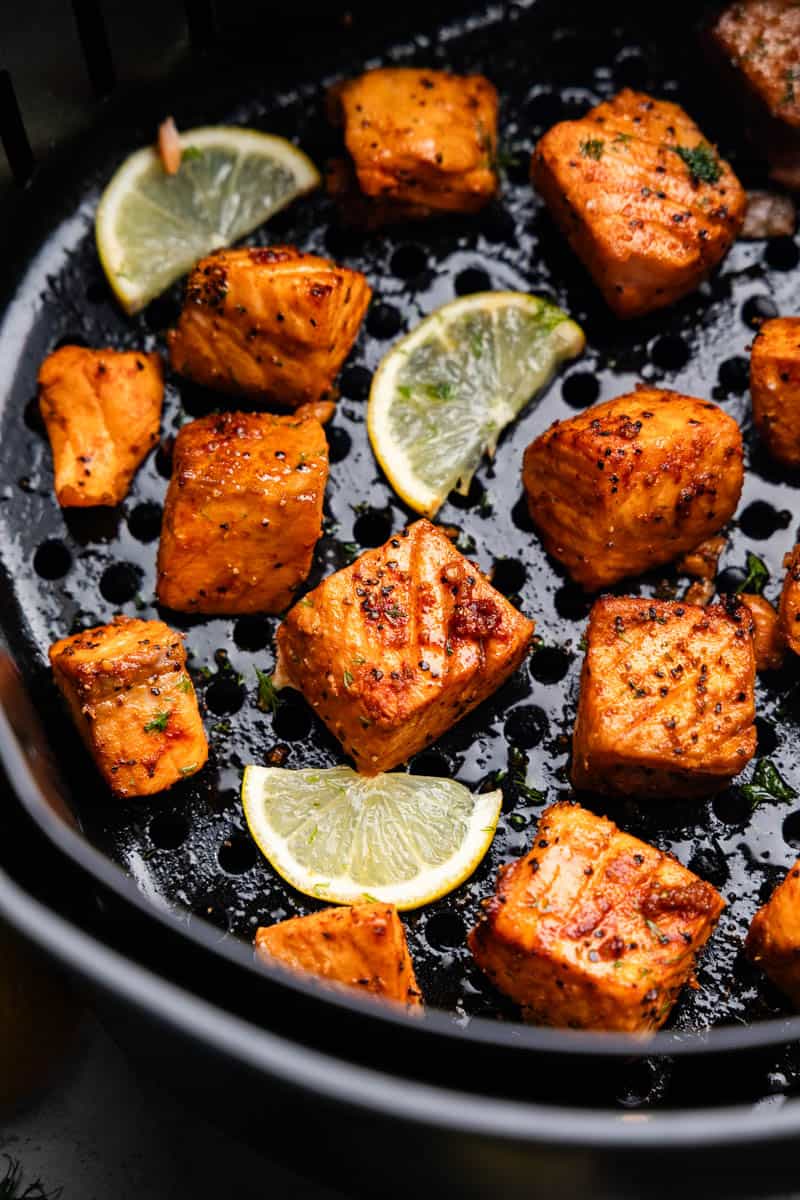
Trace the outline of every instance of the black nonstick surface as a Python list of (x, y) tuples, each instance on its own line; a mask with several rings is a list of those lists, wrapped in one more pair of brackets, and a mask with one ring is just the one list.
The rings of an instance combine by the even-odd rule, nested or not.
[[(555, 299), (585, 328), (588, 346), (502, 439), (494, 463), (483, 463), (467, 499), (453, 497), (437, 519), (460, 530), (458, 545), (493, 576), (495, 584), (537, 622), (537, 647), (515, 678), (409, 767), (414, 773), (451, 775), (473, 788), (490, 787), (502, 772), (503, 813), (493, 846), (473, 878), (447, 898), (404, 918), (426, 1002), (450, 1010), (461, 1024), (478, 1014), (513, 1020), (514, 1014), (472, 964), (464, 940), (500, 864), (526, 851), (543, 805), (570, 795), (567, 767), (581, 656), (580, 642), (591, 601), (546, 557), (532, 531), (520, 492), (522, 449), (553, 420), (632, 389), (639, 380), (716, 400), (744, 426), (748, 467), (744, 493), (721, 564), (720, 590), (734, 590), (743, 580), (748, 549), (769, 568), (768, 599), (779, 595), (782, 555), (796, 541), (798, 480), (769, 463), (751, 431), (747, 352), (759, 319), (800, 311), (798, 238), (737, 243), (712, 280), (683, 303), (650, 318), (623, 325), (607, 312), (528, 183), (528, 161), (537, 135), (627, 84), (681, 101), (749, 186), (764, 184), (762, 169), (746, 148), (736, 113), (714, 89), (688, 25), (677, 20), (650, 29), (577, 6), (579, 21), (554, 27), (538, 7), (507, 6), (387, 50), (369, 61), (427, 64), (488, 73), (502, 94), (501, 137), (509, 159), (501, 201), (476, 218), (421, 223), (365, 236), (340, 229), (324, 193), (302, 200), (251, 238), (256, 245), (285, 240), (365, 272), (376, 294), (341, 380), (341, 401), (328, 433), (332, 463), (323, 536), (318, 545), (309, 588), (411, 518), (380, 473), (368, 443), (364, 416), (371, 375), (390, 344), (434, 308), (461, 294), (492, 288), (526, 290)], [(43, 713), (88, 837), (127, 868), (146, 895), (217, 924), (228, 935), (250, 940), (257, 925), (309, 912), (319, 906), (281, 883), (246, 833), (239, 797), (241, 770), (250, 761), (325, 766), (342, 761), (338, 746), (297, 693), (284, 692), (275, 715), (258, 708), (256, 670), (271, 671), (277, 618), (198, 619), (156, 609), (154, 564), (173, 436), (183, 423), (225, 402), (168, 377), (161, 448), (143, 465), (124, 504), (115, 510), (60, 511), (53, 495), (51, 461), (35, 398), (37, 368), (44, 355), (62, 343), (164, 350), (164, 334), (180, 308), (180, 285), (132, 320), (116, 308), (94, 248), (92, 218), (99, 191), (120, 159), (153, 134), (149, 118), (126, 107), (106, 116), (104, 130), (69, 168), (81, 183), (52, 198), (53, 216), (0, 329), (0, 383), (4, 398), (0, 452), (2, 558), (15, 598), (4, 611), (5, 629)], [(51, 640), (121, 613), (161, 617), (183, 630), (212, 748), (209, 764), (197, 777), (149, 801), (112, 802), (79, 744), (50, 680), (45, 651)], [(800, 850), (800, 802), (766, 799), (756, 806), (736, 786), (707, 801), (622, 802), (585, 798), (632, 833), (666, 849), (721, 890), (729, 904), (698, 972), (699, 989), (686, 989), (671, 1021), (679, 1030), (747, 1022), (786, 1012), (780, 999), (739, 952), (749, 919)], [(323, 115), (323, 82), (364, 68), (363, 51), (273, 95), (261, 77), (241, 70), (237, 84), (189, 89), (163, 98), (181, 123), (239, 122), (294, 138), (321, 165), (338, 147)], [(758, 683), (759, 749), (800, 792), (800, 764), (795, 750), (800, 712), (800, 674), (795, 661)], [(689, 581), (666, 569), (618, 591), (681, 597)], [(798, 1064), (763, 1085), (776, 1093), (800, 1087)]]

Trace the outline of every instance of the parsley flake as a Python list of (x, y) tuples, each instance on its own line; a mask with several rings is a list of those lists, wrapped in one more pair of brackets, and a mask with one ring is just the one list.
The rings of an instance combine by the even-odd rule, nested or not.
[(793, 799), (797, 794), (796, 790), (783, 779), (773, 762), (769, 759), (760, 759), (757, 764), (750, 782), (741, 786), (740, 791), (750, 802), (754, 811), (761, 802), (772, 800), (783, 801)]
[(583, 156), (599, 161), (602, 156), (604, 148), (604, 141), (601, 139), (586, 139), (580, 143), (580, 151)]
[(275, 687), (272, 676), (254, 667), (258, 682), (257, 691), (257, 707), (263, 712), (269, 712), (276, 713), (279, 706), (280, 700)]
[(747, 574), (744, 580), (736, 589), (737, 593), (747, 593), (761, 595), (769, 576), (768, 569), (762, 560), (750, 551), (748, 551), (746, 561)]
[(705, 183), (713, 184), (718, 182), (722, 174), (722, 167), (711, 146), (701, 141), (695, 148), (680, 146), (670, 147), (684, 162), (689, 170), (693, 184)]
[(144, 732), (165, 732), (171, 714), (170, 710), (165, 710), (157, 713), (155, 717), (143, 726)]

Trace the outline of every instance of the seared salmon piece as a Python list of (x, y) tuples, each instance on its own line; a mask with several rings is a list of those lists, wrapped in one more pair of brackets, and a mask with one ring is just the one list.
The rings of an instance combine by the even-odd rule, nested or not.
[(665, 1022), (684, 985), (692, 979), (695, 958), (710, 936), (726, 903), (716, 890), (667, 854), (619, 830), (613, 822), (568, 802), (560, 802), (547, 809), (541, 818), (532, 848), (526, 856), (501, 868), (494, 897), (484, 902), (484, 912), (467, 939), (474, 958), (495, 986), (521, 1006), (527, 1019), (546, 1025), (637, 1033), (655, 1030)]
[(714, 403), (672, 392), (645, 388), (595, 406), (566, 421), (556, 422), (525, 449), (522, 475), (529, 511), (547, 549), (587, 591), (594, 591), (667, 562), (697, 546), (725, 524), (736, 510), (743, 482), (743, 443), (738, 424)]
[(577, 789), (646, 796), (698, 796), (723, 789), (746, 765), (756, 750), (754, 687), (755, 661), (752, 618), (746, 605), (734, 596), (706, 607), (638, 598), (605, 596), (596, 601), (590, 616), (573, 741), (572, 782)]
[(112, 792), (120, 797), (143, 796), (160, 792), (201, 769), (209, 754), (192, 679), (187, 672), (183, 637), (162, 622), (116, 617), (110, 624), (96, 627), (58, 641), (50, 647), (49, 655), (54, 677), (82, 737)]
[(788, 996), (795, 1008), (800, 1009), (800, 860), (798, 860), (775, 890), (767, 903), (755, 914), (746, 939), (745, 950), (748, 957), (763, 970), (777, 987)]
[(800, 466), (800, 317), (771, 319), (763, 323), (754, 340), (751, 355), (751, 393), (754, 422), (771, 455), (780, 462), (789, 466)]
[(796, 654), (800, 654), (800, 543), (783, 559), (786, 572), (779, 607), (779, 621), (781, 634), (788, 648)]
[(257, 954), (265, 962), (276, 960), (294, 971), (312, 974), (327, 982), (405, 1005), (409, 1010), (421, 1007), (422, 999), (416, 980), (403, 925), (394, 906), (380, 903), (360, 903), (352, 906), (329, 908), (305, 917), (294, 918), (257, 930), (255, 941)]
[(329, 190), (346, 203), (353, 190), (382, 210), (385, 219), (426, 217), (438, 212), (474, 212), (484, 206), (498, 191), (496, 164), (498, 97), (494, 86), (483, 76), (458, 76), (446, 72), (413, 68), (380, 68), (334, 86), (329, 93), (329, 112), (334, 123), (342, 125), (349, 161), (335, 167), (328, 180)]
[(587, 268), (612, 310), (622, 318), (635, 317), (670, 304), (695, 289), (720, 261), (742, 228), (746, 206), (745, 193), (729, 166), (705, 140), (699, 128), (678, 105), (626, 89), (579, 119), (556, 124), (539, 141), (532, 156), (531, 177), (576, 254)]
[(62, 507), (113, 506), (123, 501), (137, 468), (158, 440), (163, 396), (163, 374), (160, 356), (156, 353), (124, 352), (66, 345), (47, 356), (39, 370), (39, 404), (53, 452), (56, 497)]
[(500, 686), (523, 661), (535, 626), (490, 585), (475, 565), (458, 552), (444, 533), (426, 520), (419, 520), (377, 549), (366, 551), (352, 565), (331, 575), (292, 608), (277, 632), (278, 657), (274, 679), (277, 686), (295, 686), (342, 744), (360, 772), (371, 776), (391, 769), (431, 743)]
[(322, 427), (316, 419), (258, 413), (228, 413), (201, 418), (182, 426), (174, 445), (172, 474), (166, 497), (158, 559), (157, 591), (160, 603), (177, 611), (226, 614), (283, 611), (310, 570), (314, 548), (321, 532), (324, 493), (328, 475), (328, 447)]
[(754, 628), (753, 632), (756, 666), (756, 670), (760, 672), (780, 669), (784, 659), (785, 645), (781, 631), (778, 613), (773, 606), (761, 595), (742, 593), (740, 597), (750, 611)]
[(248, 248), (219, 251), (200, 261), (189, 276), (184, 306), (176, 328), (167, 334), (171, 361), (175, 371), (205, 387), (258, 400), (271, 400), (291, 408), (332, 396), (334, 381), (355, 340), (372, 294), (363, 274), (284, 245), (269, 248)]

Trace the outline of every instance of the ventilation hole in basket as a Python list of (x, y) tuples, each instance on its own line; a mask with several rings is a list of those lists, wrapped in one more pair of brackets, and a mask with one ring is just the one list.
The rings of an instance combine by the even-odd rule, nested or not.
[(747, 577), (747, 573), (744, 568), (735, 566), (730, 566), (721, 571), (716, 579), (716, 588), (721, 595), (731, 595), (736, 593)]
[(420, 275), (425, 269), (427, 265), (427, 255), (421, 247), (411, 244), (398, 247), (393, 254), (390, 261), (390, 269), (396, 277), (406, 280), (411, 280)]
[(730, 825), (743, 825), (748, 821), (752, 813), (752, 802), (742, 792), (735, 788), (731, 788), (724, 791), (715, 796), (712, 805), (714, 814), (723, 822)]
[(415, 756), (410, 765), (410, 773), (414, 775), (441, 778), (451, 778), (454, 772), (451, 764), (445, 755), (435, 750), (426, 750)]
[(559, 648), (542, 647), (534, 653), (530, 661), (530, 672), (534, 679), (541, 683), (552, 684), (559, 682), (565, 677), (569, 669), (571, 658), (569, 653)]
[(284, 690), (280, 695), (280, 703), (272, 723), (275, 736), (282, 740), (290, 742), (301, 740), (309, 736), (312, 728), (312, 715), (303, 698), (290, 690)]
[(226, 672), (215, 677), (209, 684), (205, 692), (205, 700), (210, 711), (216, 715), (230, 715), (240, 711), (246, 695), (242, 686), (233, 675)]
[(425, 925), (425, 937), (429, 944), (436, 949), (445, 950), (463, 946), (465, 942), (465, 928), (463, 918), (457, 913), (451, 910), (443, 910), (430, 915)]
[(78, 334), (70, 334), (68, 333), (58, 340), (52, 348), (53, 352), (65, 347), (72, 346), (82, 348), (89, 348), (89, 342), (82, 336)]
[(739, 527), (746, 536), (755, 540), (766, 540), (779, 530), (788, 528), (791, 522), (791, 513), (787, 510), (777, 511), (769, 502), (762, 500), (755, 500), (748, 505), (739, 516)]
[(64, 577), (69, 570), (72, 563), (72, 558), (70, 552), (64, 543), (57, 539), (51, 539), (42, 543), (37, 549), (34, 555), (33, 562), (34, 569), (41, 579), (54, 580)]
[(641, 1059), (628, 1063), (619, 1070), (616, 1094), (617, 1103), (627, 1109), (636, 1109), (654, 1102), (663, 1095), (669, 1078), (667, 1065), (662, 1062), (648, 1059)]
[(165, 331), (176, 324), (181, 311), (182, 293), (180, 289), (174, 288), (155, 299), (143, 310), (142, 317), (148, 328), (157, 332)]
[(486, 494), (486, 490), (483, 484), (474, 476), (470, 483), (467, 493), (463, 494), (459, 491), (454, 490), (449, 493), (448, 497), (448, 501), (453, 507), (464, 510), (479, 506), (483, 500)]
[(511, 744), (524, 749), (530, 749), (540, 744), (548, 730), (548, 720), (544, 710), (535, 705), (523, 705), (512, 711), (506, 720), (504, 728), (505, 737)]
[(379, 302), (370, 309), (367, 319), (367, 330), (373, 337), (383, 340), (396, 337), (403, 328), (404, 320), (402, 312), (396, 306), (383, 302)]
[(691, 857), (688, 865), (690, 870), (697, 874), (701, 879), (706, 880), (716, 887), (721, 889), (727, 882), (730, 874), (725, 855), (719, 846), (714, 843), (700, 847)]
[(338, 426), (328, 426), (325, 431), (328, 444), (329, 463), (333, 464), (338, 463), (346, 458), (352, 446), (352, 441), (348, 431)]
[(98, 278), (89, 284), (86, 289), (86, 299), (91, 304), (99, 304), (111, 300), (111, 293), (105, 279)]
[(133, 599), (139, 591), (141, 584), (143, 573), (139, 567), (129, 562), (114, 563), (104, 571), (100, 580), (100, 592), (104, 599), (113, 604), (123, 604)]
[(494, 560), (491, 576), (491, 581), (494, 587), (504, 595), (509, 596), (517, 594), (523, 588), (526, 578), (526, 570), (524, 566), (519, 560), (511, 558), (502, 558)]
[(27, 403), (24, 410), (24, 418), (26, 426), (32, 431), (40, 435), (46, 433), (44, 421), (42, 417), (38, 396), (34, 396)]
[(161, 507), (157, 502), (148, 501), (137, 505), (128, 516), (127, 520), (128, 528), (132, 536), (137, 540), (144, 543), (154, 542), (160, 536), (162, 515)]
[(253, 652), (264, 649), (270, 643), (271, 631), (270, 624), (265, 617), (247, 615), (239, 618), (234, 626), (233, 637), (237, 646), (243, 650)]
[(512, 522), (516, 528), (523, 532), (530, 533), (534, 531), (534, 526), (530, 514), (525, 494), (523, 493), (516, 502), (513, 507), (511, 513)]
[(353, 364), (346, 367), (342, 373), (340, 381), (340, 388), (343, 396), (352, 401), (363, 401), (368, 398), (372, 380), (372, 373), (366, 368), (357, 364)]
[(506, 243), (510, 245), (516, 241), (516, 226), (513, 217), (509, 211), (496, 203), (491, 203), (484, 209), (480, 219), (480, 227), (484, 238), (492, 244)]
[(174, 850), (181, 846), (187, 838), (189, 831), (189, 822), (181, 813), (164, 812), (155, 816), (150, 823), (148, 832), (150, 840), (155, 847), (164, 850)]
[(784, 839), (788, 845), (795, 849), (800, 849), (800, 810), (790, 814), (783, 822), (782, 831)]
[(757, 752), (759, 756), (767, 756), (773, 753), (777, 749), (779, 742), (777, 731), (772, 723), (761, 717), (757, 717), (755, 722), (757, 733)]
[(390, 537), (392, 530), (392, 514), (389, 508), (382, 510), (370, 509), (358, 517), (353, 526), (353, 535), (360, 546), (369, 547), (376, 547), (382, 545)]
[(641, 90), (645, 89), (649, 79), (649, 69), (646, 59), (637, 51), (623, 51), (619, 54), (614, 67), (614, 77), (617, 88), (632, 88), (636, 90)]
[(685, 341), (679, 335), (666, 334), (656, 338), (651, 345), (649, 353), (651, 361), (662, 370), (673, 371), (680, 370), (689, 361), (690, 351)]
[(592, 606), (593, 600), (579, 585), (571, 582), (563, 584), (557, 591), (554, 599), (556, 610), (560, 616), (569, 620), (582, 620), (587, 616)]
[(764, 295), (756, 295), (749, 298), (743, 305), (741, 311), (741, 317), (745, 325), (752, 329), (758, 329), (763, 322), (778, 316), (778, 309), (771, 297)]
[(463, 270), (456, 276), (454, 283), (455, 293), (461, 296), (491, 290), (491, 281), (487, 272), (479, 268), (470, 267)]
[(734, 356), (723, 361), (720, 365), (718, 371), (718, 385), (726, 395), (742, 396), (749, 388), (750, 367), (749, 359), (742, 356)]
[(155, 463), (157, 471), (163, 478), (170, 479), (172, 471), (172, 463), (175, 440), (174, 436), (169, 435), (161, 440), (155, 455)]
[(764, 259), (768, 266), (775, 270), (782, 271), (791, 271), (795, 269), (800, 261), (800, 251), (793, 237), (789, 236), (781, 236), (770, 239), (765, 250)]
[(600, 384), (595, 374), (589, 371), (582, 370), (574, 372), (565, 378), (562, 385), (562, 396), (565, 402), (572, 408), (580, 410), (591, 406), (598, 398), (600, 390)]
[(251, 869), (259, 859), (259, 852), (254, 842), (248, 837), (242, 834), (232, 834), (224, 840), (218, 852), (218, 861), (220, 868), (228, 875), (241, 875)]

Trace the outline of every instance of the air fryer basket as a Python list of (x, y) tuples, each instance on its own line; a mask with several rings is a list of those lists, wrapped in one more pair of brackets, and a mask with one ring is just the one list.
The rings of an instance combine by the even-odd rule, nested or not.
[[(89, 135), (69, 142), (8, 205), (18, 214), (7, 241), (14, 265), (0, 337), (3, 629), (70, 789), (71, 803), (89, 842), (124, 869), (165, 920), (182, 922), (189, 937), (210, 944), (197, 919), (217, 927), (219, 954), (240, 962), (256, 926), (319, 907), (281, 883), (246, 834), (238, 795), (242, 766), (274, 756), (289, 767), (341, 762), (340, 750), (298, 694), (286, 691), (275, 714), (258, 709), (256, 670), (272, 670), (275, 617), (197, 619), (155, 608), (154, 561), (173, 436), (183, 422), (227, 402), (168, 376), (161, 445), (140, 470), (125, 504), (114, 510), (60, 511), (53, 496), (51, 461), (34, 394), (38, 363), (60, 343), (160, 350), (181, 303), (179, 284), (133, 319), (117, 308), (97, 260), (91, 219), (99, 192), (124, 154), (150, 139), (158, 120), (171, 111), (180, 127), (212, 122), (242, 123), (293, 138), (320, 166), (338, 147), (322, 111), (325, 84), (379, 62), (416, 63), (487, 73), (502, 94), (500, 129), (508, 163), (501, 201), (474, 219), (454, 217), (362, 236), (341, 228), (323, 192), (299, 202), (253, 235), (254, 244), (287, 241), (364, 271), (375, 289), (373, 304), (341, 379), (341, 400), (328, 432), (332, 469), (310, 586), (412, 519), (374, 464), (363, 419), (371, 375), (392, 341), (435, 307), (460, 294), (491, 288), (528, 290), (562, 304), (586, 330), (588, 347), (502, 439), (494, 462), (483, 463), (467, 498), (451, 497), (437, 520), (459, 529), (458, 543), (537, 624), (537, 648), (510, 683), (409, 765), (415, 773), (453, 775), (472, 788), (489, 788), (502, 776), (503, 813), (493, 846), (473, 878), (449, 897), (406, 917), (410, 945), (427, 1004), (450, 1015), (430, 1022), (463, 1042), (596, 1051), (598, 1039), (525, 1029), (472, 963), (464, 938), (502, 863), (526, 850), (544, 805), (570, 795), (567, 766), (581, 655), (580, 642), (591, 601), (545, 556), (527, 518), (519, 476), (523, 448), (552, 421), (633, 388), (637, 380), (715, 399), (743, 425), (747, 446), (746, 487), (721, 565), (719, 591), (737, 589), (750, 550), (770, 568), (769, 599), (778, 594), (783, 553), (795, 542), (797, 478), (771, 464), (751, 432), (747, 351), (760, 319), (799, 310), (798, 239), (737, 243), (715, 276), (684, 302), (644, 320), (620, 324), (608, 313), (527, 181), (531, 148), (542, 131), (626, 85), (679, 99), (750, 187), (764, 184), (763, 165), (747, 150), (736, 111), (708, 85), (708, 71), (687, 22), (620, 5), (617, 16), (577, 3), (505, 4), (421, 26), (392, 44), (361, 15), (333, 46), (320, 37), (306, 57), (265, 70), (237, 41), (184, 63), (143, 91), (125, 90), (96, 112)], [(680, 1105), (701, 1086), (702, 1073), (676, 1068), (694, 1049), (774, 1042), (719, 1100), (788, 1096), (800, 1091), (798, 1029), (775, 990), (740, 955), (747, 924), (800, 848), (800, 813), (797, 800), (752, 803), (736, 786), (709, 800), (661, 803), (582, 798), (635, 835), (669, 850), (723, 892), (729, 905), (699, 967), (699, 989), (686, 989), (665, 1032), (626, 1074), (608, 1071), (606, 1103)], [(58, 701), (45, 660), (48, 642), (119, 613), (162, 617), (184, 632), (213, 752), (204, 772), (157, 799), (111, 801)], [(759, 749), (800, 792), (800, 768), (794, 748), (800, 716), (800, 679), (792, 656), (784, 670), (758, 680)], [(616, 590), (680, 597), (688, 582), (668, 569)], [(24, 136), (4, 109), (4, 125), (20, 177), (28, 173)], [(103, 44), (89, 39), (90, 61), (103, 62)], [(617, 1056), (635, 1051), (617, 1038), (606, 1044)], [(110, 874), (104, 886), (125, 895), (126, 884)], [(396, 1018), (382, 1013), (368, 1018), (396, 1026)], [(83, 863), (97, 873), (96, 855)]]

